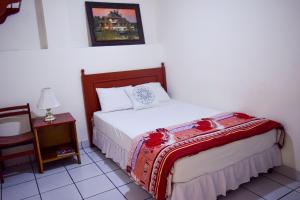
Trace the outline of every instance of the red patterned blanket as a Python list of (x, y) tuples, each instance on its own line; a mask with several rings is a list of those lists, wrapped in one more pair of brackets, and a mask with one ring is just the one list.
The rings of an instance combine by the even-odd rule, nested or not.
[(154, 131), (145, 133), (141, 136), (137, 137), (131, 151), (128, 163), (127, 170), (137, 183), (150, 193), (158, 200), (162, 200), (166, 199), (167, 178), (176, 160), (177, 160), (183, 157), (193, 155), (205, 150), (227, 144), (232, 142), (268, 132), (273, 129), (277, 129), (280, 130), (278, 136), (279, 143), (283, 144), (284, 138), (284, 132), (282, 126), (278, 123), (274, 121), (262, 118), (257, 118), (241, 113), (227, 113), (220, 115), (195, 121), (167, 128), (158, 129)]

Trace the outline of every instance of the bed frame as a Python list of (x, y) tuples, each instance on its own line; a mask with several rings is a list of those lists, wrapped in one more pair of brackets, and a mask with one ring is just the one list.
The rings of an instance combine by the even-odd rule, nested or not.
[(145, 83), (152, 82), (160, 82), (163, 88), (167, 91), (167, 87), (165, 69), (164, 63), (161, 63), (161, 66), (156, 68), (143, 69), (139, 70), (124, 71), (116, 72), (105, 73), (91, 74), (85, 74), (84, 68), (81, 71), (81, 76), (83, 93), (85, 109), (87, 128), (88, 126), (88, 135), (89, 141), (91, 146), (94, 146), (93, 141), (93, 113), (97, 111), (102, 110), (101, 109), (98, 97), (97, 98), (96, 88), (101, 88), (120, 87), (129, 85), (133, 85), (133, 86)]

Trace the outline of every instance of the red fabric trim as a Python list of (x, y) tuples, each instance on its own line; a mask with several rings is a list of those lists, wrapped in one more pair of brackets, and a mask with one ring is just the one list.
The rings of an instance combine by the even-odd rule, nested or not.
[(200, 152), (203, 151), (207, 150), (211, 148), (221, 146), (235, 141), (262, 134), (276, 128), (281, 128), (282, 126), (278, 123), (274, 121), (269, 121), (264, 124), (249, 130), (249, 131), (244, 132), (246, 131), (241, 130), (233, 134), (227, 135), (223, 137), (215, 138), (209, 141), (200, 143), (196, 143), (195, 145), (191, 146), (180, 151), (176, 151), (168, 156), (163, 167), (162, 172), (160, 179), (161, 181), (159, 182), (157, 196), (156, 195), (157, 200), (165, 200), (166, 198), (167, 178), (175, 161), (181, 158), (186, 156), (190, 156)]

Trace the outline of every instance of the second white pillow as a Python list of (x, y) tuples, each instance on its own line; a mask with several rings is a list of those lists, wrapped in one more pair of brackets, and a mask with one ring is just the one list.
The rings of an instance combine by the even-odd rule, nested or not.
[(170, 98), (168, 94), (165, 90), (161, 85), (159, 82), (152, 82), (144, 84), (143, 85), (151, 87), (154, 91), (157, 98), (159, 102), (165, 102), (170, 100)]
[(154, 91), (151, 87), (144, 85), (139, 85), (134, 87), (128, 88), (125, 89), (126, 92), (133, 104), (133, 108), (136, 110), (148, 108), (156, 106), (159, 103), (156, 95)]

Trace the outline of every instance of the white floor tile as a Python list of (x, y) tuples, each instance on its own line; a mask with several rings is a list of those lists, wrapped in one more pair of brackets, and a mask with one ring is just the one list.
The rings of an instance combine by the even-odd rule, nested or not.
[(80, 150), (79, 148), (80, 155), (83, 155), (87, 153), (81, 148)]
[(103, 153), (102, 153), (99, 151), (96, 151), (92, 152), (88, 153), (88, 154), (93, 161), (95, 162), (106, 159), (106, 158)]
[(65, 166), (67, 169), (71, 169), (82, 166), (89, 164), (93, 162), (86, 154), (82, 154), (81, 157), (81, 164), (79, 164), (77, 163), (77, 159), (67, 160), (69, 161), (65, 162)]
[(300, 186), (297, 190), (297, 192), (299, 192), (300, 194)]
[(92, 163), (93, 164), (86, 165), (76, 168), (69, 170), (69, 172), (74, 182), (78, 182), (88, 178), (94, 177), (100, 175), (104, 173), (98, 168), (96, 164)]
[(97, 195), (89, 198), (86, 200), (126, 200), (122, 194), (116, 189), (115, 189), (108, 191)]
[(42, 193), (42, 199), (45, 200), (80, 200), (82, 199), (79, 193), (74, 184), (72, 184), (64, 187), (49, 191), (49, 192)]
[(275, 169), (273, 170), (279, 173), (289, 177), (290, 178), (295, 180), (299, 180), (300, 178), (300, 173), (294, 169), (283, 165), (281, 166), (273, 168)]
[(21, 169), (16, 169), (15, 171), (11, 171), (10, 173), (5, 175), (4, 178), (4, 182), (2, 185), (3, 189), (4, 188), (11, 186), (16, 185), (20, 183), (27, 182), (35, 179), (33, 171), (31, 167), (32, 166), (28, 166), (28, 167)]
[(110, 181), (105, 175), (100, 175), (102, 176), (99, 176), (92, 178), (76, 183), (77, 186), (79, 190), (83, 197), (83, 198), (87, 198), (92, 196), (115, 188), (113, 184)]
[(45, 165), (44, 172), (39, 174), (38, 169), (35, 165), (34, 169), (35, 173), (37, 179), (51, 175), (65, 171), (67, 170), (63, 167), (61, 162), (56, 162), (58, 163), (52, 163), (54, 164), (50, 163)]
[(23, 199), (26, 200), (41, 200), (40, 195), (38, 195), (31, 197)]
[(90, 147), (90, 144), (88, 140), (84, 140), (86, 141), (81, 141), (81, 148), (86, 148)]
[(46, 192), (50, 190), (52, 190), (60, 187), (65, 186), (72, 183), (72, 181), (70, 177), (66, 171), (64, 172), (63, 172), (55, 174), (38, 179), (37, 180), (39, 187), (41, 193)]
[(265, 174), (263, 175), (270, 179), (271, 179), (292, 189), (296, 189), (296, 188), (300, 187), (300, 182), (298, 181), (296, 181), (280, 174), (275, 172), (272, 173)]
[(106, 160), (99, 161), (96, 163), (101, 169), (104, 173), (110, 172), (115, 170), (118, 169), (119, 169), (119, 167), (115, 162), (110, 159), (104, 159)]
[(247, 189), (240, 188), (239, 189), (232, 191), (227, 192), (226, 196), (225, 197), (223, 196), (219, 197), (218, 200), (263, 200), (263, 199), (251, 192), (246, 190)]
[(300, 193), (293, 191), (295, 192), (290, 193), (279, 200), (300, 200)]
[(243, 185), (243, 187), (244, 187), (255, 193), (268, 200), (271, 200), (278, 199), (286, 194), (292, 190), (288, 188), (283, 186), (278, 183), (272, 181), (264, 177), (260, 177), (252, 180), (250, 181), (252, 182)]
[(106, 174), (108, 178), (112, 181), (114, 185), (118, 187), (126, 184), (132, 182), (132, 181), (127, 174), (124, 173), (123, 170), (119, 169), (120, 170), (113, 171)]
[(83, 149), (86, 153), (94, 152), (97, 151), (101, 151), (96, 147), (87, 147)]
[(35, 181), (30, 181), (28, 182), (22, 183), (17, 185), (5, 188), (2, 191), (2, 200), (18, 200), (33, 196), (38, 195), (38, 189)]
[(129, 200), (143, 200), (147, 198), (150, 198), (150, 194), (144, 190), (139, 186), (134, 183), (132, 183), (119, 187), (119, 189), (124, 196)]

